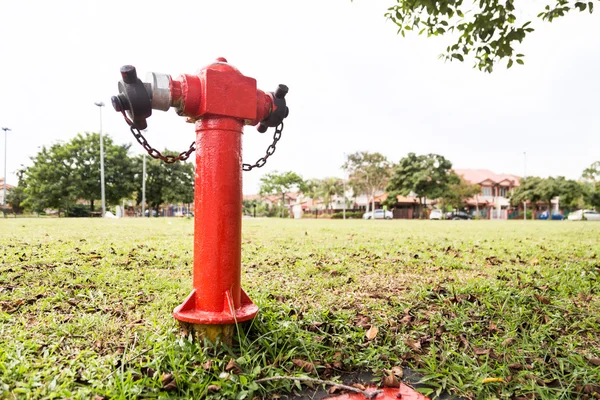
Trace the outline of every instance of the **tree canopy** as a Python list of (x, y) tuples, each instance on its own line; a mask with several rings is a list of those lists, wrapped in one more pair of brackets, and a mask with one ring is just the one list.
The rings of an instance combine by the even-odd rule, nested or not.
[[(48, 147), (44, 146), (32, 159), (32, 165), (20, 171), (19, 187), (22, 191), (16, 190), (14, 196), (21, 194), (18, 205), (39, 212), (47, 208), (70, 211), (78, 200), (87, 200), (90, 205), (90, 211), (94, 211), (94, 205), (101, 197), (99, 134), (93, 133), (79, 134), (66, 143), (56, 143)], [(141, 200), (142, 178), (142, 157), (129, 157), (130, 144), (116, 145), (108, 135), (103, 136), (104, 146), (105, 194), (107, 205), (117, 205), (124, 199), (137, 197), (138, 204)], [(194, 166), (190, 163), (181, 162), (173, 164), (166, 164), (158, 160), (150, 159), (147, 166), (147, 201), (155, 208), (164, 202), (192, 202), (194, 186)], [(166, 150), (162, 154), (175, 154)]]
[(18, 170), (17, 173), (18, 181), (18, 185), (10, 190), (7, 194), (7, 202), (11, 207), (13, 213), (18, 214), (22, 213), (24, 209), (23, 203), (26, 199), (25, 190), (24, 174), (24, 170)]
[(516, 52), (515, 47), (523, 41), (527, 35), (534, 31), (534, 23), (526, 16), (533, 11), (541, 21), (551, 22), (566, 15), (573, 10), (593, 12), (595, 1), (561, 0), (545, 0), (541, 2), (519, 2), (517, 10), (515, 0), (475, 0), (471, 1), (455, 0), (396, 0), (395, 4), (388, 8), (385, 16), (398, 26), (398, 32), (404, 36), (407, 32), (416, 31), (420, 35), (434, 36), (449, 35), (456, 41), (446, 47), (445, 53), (439, 56), (451, 61), (456, 60), (463, 62), (468, 56), (474, 57), (476, 69), (491, 73), (495, 65), (506, 58), (508, 69), (515, 63), (524, 64), (524, 55)]
[(528, 177), (522, 180), (520, 186), (516, 189), (511, 198), (511, 204), (516, 205), (528, 201), (535, 203), (540, 201), (546, 203), (548, 209), (552, 209), (552, 200), (559, 196), (559, 206), (570, 209), (575, 208), (579, 206), (579, 201), (584, 194), (582, 186), (576, 181), (567, 179), (563, 177), (553, 177), (543, 178), (532, 176), (534, 177)]
[(451, 173), (452, 163), (444, 157), (436, 154), (418, 155), (414, 153), (409, 153), (406, 157), (402, 158), (399, 163), (394, 166), (391, 178), (387, 187), (388, 195), (388, 199), (394, 199), (399, 195), (407, 196), (413, 193), (420, 198), (421, 204), (423, 204), (423, 198), (437, 199), (442, 197), (447, 193), (448, 185), (456, 180), (456, 176)]
[[(146, 156), (146, 201), (151, 209), (157, 209), (162, 203), (192, 203), (194, 200), (194, 182), (195, 174), (194, 165), (190, 162), (181, 161), (176, 163), (168, 164), (160, 160)], [(141, 205), (142, 197), (142, 189), (143, 155), (139, 155), (133, 159), (133, 167), (136, 172), (134, 179), (134, 187), (136, 203)], [(166, 149), (160, 152), (164, 155), (177, 155), (178, 153)]]
[[(303, 179), (297, 174), (291, 171), (288, 171), (280, 173), (277, 171), (265, 174), (260, 180), (260, 195), (273, 194), (281, 195), (282, 199), (282, 206), (285, 206), (285, 193), (289, 192), (293, 189), (300, 189), (304, 183)], [(282, 207), (281, 215), (283, 218), (283, 213), (284, 207)]]
[[(88, 200), (90, 204), (90, 210), (94, 211), (94, 201), (101, 198), (100, 169), (100, 135), (96, 133), (85, 133), (85, 135), (79, 134), (65, 145), (66, 154), (71, 167), (76, 173), (77, 178), (76, 185), (76, 197)], [(120, 145), (115, 145), (110, 136), (103, 135), (104, 149), (105, 195), (107, 204), (117, 204), (121, 199), (129, 197), (133, 191), (134, 185), (133, 180), (134, 174), (133, 163), (128, 155), (130, 144)]]
[(377, 191), (384, 190), (388, 181), (390, 173), (390, 163), (385, 156), (377, 152), (372, 153), (368, 152), (357, 152), (352, 154), (347, 155), (347, 159), (342, 168), (348, 173), (349, 177), (348, 183), (355, 195), (366, 193), (373, 203), (374, 208), (374, 197)]
[(321, 180), (317, 192), (320, 196), (327, 207), (329, 207), (331, 201), (334, 196), (344, 196), (344, 185), (342, 180), (338, 178), (332, 177), (328, 177)]
[(461, 209), (464, 205), (466, 200), (475, 196), (481, 192), (481, 187), (475, 184), (471, 184), (462, 177), (457, 175), (451, 171), (448, 181), (447, 189), (442, 196), (442, 202), (447, 205), (451, 206), (456, 209)]

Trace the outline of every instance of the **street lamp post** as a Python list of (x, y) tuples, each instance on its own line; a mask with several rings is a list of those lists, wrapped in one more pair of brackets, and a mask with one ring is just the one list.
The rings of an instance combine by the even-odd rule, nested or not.
[[(5, 127), (0, 128), (4, 131), (5, 135), (5, 144), (4, 165), (4, 171), (3, 192), (3, 208), (6, 208), (7, 200), (7, 181), (6, 183), (7, 175), (7, 132), (12, 130), (11, 129), (6, 127)], [(6, 216), (6, 211), (3, 211), (3, 214), (5, 218)]]
[(95, 102), (94, 104), (99, 107), (100, 115), (100, 162), (101, 184), (101, 193), (102, 213), (102, 217), (104, 217), (106, 212), (105, 195), (105, 189), (104, 166), (104, 152), (103, 145), (102, 122), (102, 108), (106, 105), (102, 102)]

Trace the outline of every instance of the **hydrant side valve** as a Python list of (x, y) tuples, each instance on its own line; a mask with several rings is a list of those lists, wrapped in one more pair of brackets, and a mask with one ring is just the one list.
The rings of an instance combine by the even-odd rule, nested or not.
[(120, 70), (123, 80), (118, 83), (119, 95), (111, 98), (114, 109), (119, 112), (126, 111), (132, 121), (138, 129), (147, 129), (147, 124), (146, 119), (152, 115), (152, 104), (151, 91), (149, 91), (150, 85), (142, 82), (137, 76), (135, 66), (127, 65), (120, 68)]
[(262, 121), (260, 123), (257, 129), (260, 133), (264, 133), (270, 127), (275, 127), (282, 123), (283, 119), (287, 117), (289, 113), (289, 109), (286, 105), (285, 97), (289, 90), (286, 85), (280, 84), (277, 89), (275, 93), (271, 93), (272, 99), (272, 109), (268, 117)]

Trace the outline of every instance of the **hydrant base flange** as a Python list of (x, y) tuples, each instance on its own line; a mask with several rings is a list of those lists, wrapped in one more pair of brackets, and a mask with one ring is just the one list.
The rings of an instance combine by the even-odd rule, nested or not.
[(173, 312), (174, 318), (180, 321), (200, 325), (213, 325), (234, 324), (250, 320), (254, 318), (258, 311), (258, 307), (256, 306), (241, 288), (240, 306), (235, 308), (233, 299), (229, 291), (225, 292), (223, 298), (223, 308), (219, 311), (209, 311), (198, 309), (196, 302), (196, 290), (195, 288), (182, 304), (176, 307)]

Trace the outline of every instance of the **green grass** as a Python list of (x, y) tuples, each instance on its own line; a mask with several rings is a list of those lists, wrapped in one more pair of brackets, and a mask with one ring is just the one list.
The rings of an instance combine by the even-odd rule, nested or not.
[[(233, 349), (193, 343), (180, 335), (170, 311), (186, 297), (191, 288), (193, 228), (191, 219), (111, 220), (77, 219), (0, 219), (0, 398), (201, 398), (266, 398), (292, 390), (297, 384), (287, 381), (255, 383), (255, 379), (277, 375), (306, 375), (331, 380), (349, 371), (368, 371), (378, 376), (395, 366), (409, 367), (421, 373), (431, 396), (442, 391), (469, 398), (562, 399), (600, 397), (600, 341), (600, 224), (563, 222), (409, 221), (244, 220), (242, 285), (261, 310), (257, 318), (237, 334)], [(380, 329), (372, 341), (365, 334), (372, 324)], [(505, 382), (482, 383), (485, 378), (503, 378)]]

